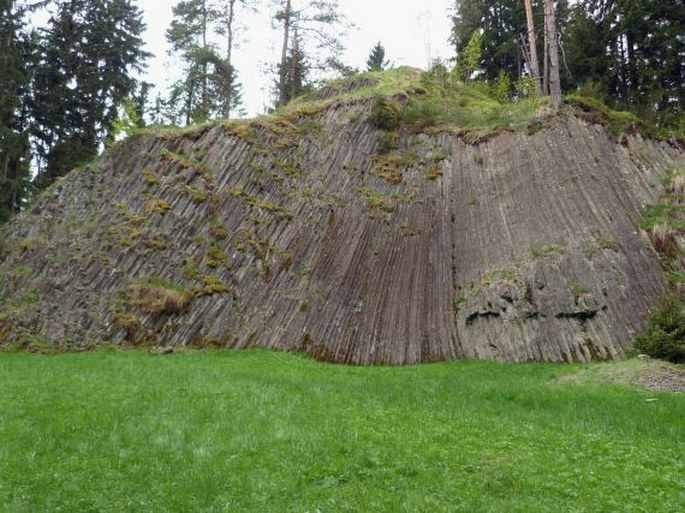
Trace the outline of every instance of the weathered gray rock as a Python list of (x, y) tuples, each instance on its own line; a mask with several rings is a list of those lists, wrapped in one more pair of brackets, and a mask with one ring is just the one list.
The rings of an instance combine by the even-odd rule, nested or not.
[(633, 135), (618, 144), (600, 127), (566, 115), (548, 122), (548, 127), (532, 135), (510, 130), (479, 144), (468, 144), (455, 134), (401, 134), (398, 150), (379, 152), (382, 133), (369, 122), (370, 102), (334, 106), (301, 118), (199, 127), (181, 134), (138, 136), (128, 139), (91, 166), (72, 172), (7, 227), (0, 255), (0, 342), (6, 345), (41, 343), (76, 347), (102, 343), (160, 346), (209, 345), (236, 348), (252, 346), (304, 350), (320, 359), (359, 364), (401, 364), (460, 358), (563, 361), (620, 358), (630, 346), (632, 334), (643, 326), (644, 313), (666, 287), (656, 255), (637, 228), (640, 210), (656, 199), (665, 170), (685, 163), (684, 155), (672, 146)]

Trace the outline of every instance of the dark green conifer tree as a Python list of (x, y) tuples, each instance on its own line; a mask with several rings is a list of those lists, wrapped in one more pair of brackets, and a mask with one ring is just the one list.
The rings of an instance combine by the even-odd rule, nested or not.
[(30, 173), (29, 164), (30, 158), (28, 132), (29, 122), (25, 105), (27, 97), (30, 76), (28, 62), (31, 53), (30, 49), (31, 41), (25, 29), (24, 10), (13, 0), (0, 0), (0, 224), (5, 223), (12, 215), (20, 210), (28, 194), (30, 186)]
[[(308, 80), (308, 75), (310, 69), (308, 59), (302, 49), (301, 40), (296, 30), (292, 35), (292, 40), (289, 49), (288, 55), (284, 64), (284, 72), (283, 74), (285, 87), (282, 99), (285, 105), (293, 99), (312, 90), (313, 86)], [(275, 83), (277, 90), (280, 86), (280, 82)]]
[(56, 9), (41, 37), (41, 52), (34, 79), (32, 109), (34, 120), (34, 135), (39, 161), (37, 184), (44, 187), (74, 167), (91, 159), (99, 152), (102, 144), (107, 137), (123, 103), (134, 94), (139, 84), (133, 73), (142, 71), (148, 54), (144, 51), (141, 36), (145, 27), (142, 21), (142, 12), (129, 0), (55, 0)]
[(385, 60), (385, 50), (383, 46), (380, 41), (372, 48), (372, 49), (367, 60), (367, 71), (382, 71), (388, 66), (389, 62)]
[(452, 19), (452, 31), (450, 39), (455, 48), (458, 61), (477, 30), (481, 30), (482, 66), (483, 78), (494, 81), (499, 77), (501, 70), (516, 78), (520, 77), (525, 58), (520, 45), (520, 35), (526, 33), (526, 21), (524, 5), (520, 0), (455, 0)]
[(564, 47), (569, 69), (567, 80), (572, 87), (582, 87), (583, 91), (594, 92), (604, 101), (614, 108), (630, 109), (662, 125), (683, 123), (682, 109), (685, 93), (685, 2), (672, 0), (583, 0), (573, 7), (569, 23), (565, 30)]

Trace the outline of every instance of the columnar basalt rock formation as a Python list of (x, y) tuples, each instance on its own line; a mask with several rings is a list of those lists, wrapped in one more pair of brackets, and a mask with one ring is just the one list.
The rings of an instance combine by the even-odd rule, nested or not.
[(0, 343), (6, 346), (40, 344), (74, 348), (103, 344), (245, 348), (253, 346), (304, 351), (324, 360), (357, 364), (402, 364), (461, 358), (569, 361), (621, 358), (630, 346), (632, 334), (644, 325), (644, 313), (664, 291), (665, 284), (657, 256), (637, 227), (642, 207), (656, 200), (664, 172), (685, 163), (683, 153), (666, 143), (627, 134), (619, 143), (602, 128), (565, 113), (547, 119), (536, 133), (512, 129), (473, 144), (452, 131), (397, 131), (390, 145), (386, 132), (371, 123), (372, 99), (332, 102), (309, 112), (130, 137), (88, 167), (76, 170), (39, 197), (30, 209), (5, 227), (0, 250)]

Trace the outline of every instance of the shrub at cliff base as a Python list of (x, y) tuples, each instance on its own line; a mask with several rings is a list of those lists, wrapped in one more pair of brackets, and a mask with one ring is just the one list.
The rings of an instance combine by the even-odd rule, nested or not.
[(674, 294), (662, 298), (654, 309), (650, 312), (648, 320), (648, 327), (635, 338), (635, 348), (639, 351), (653, 357), (671, 361), (675, 363), (685, 362), (685, 298)]

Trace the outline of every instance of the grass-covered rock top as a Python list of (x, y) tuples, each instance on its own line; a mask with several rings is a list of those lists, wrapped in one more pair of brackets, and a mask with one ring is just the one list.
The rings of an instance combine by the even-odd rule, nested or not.
[[(502, 99), (497, 90), (497, 85), (476, 81), (467, 83), (457, 80), (442, 67), (438, 66), (429, 71), (408, 67), (401, 67), (383, 71), (373, 71), (331, 81), (318, 90), (300, 97), (269, 114), (248, 120), (214, 121), (182, 128), (176, 127), (150, 127), (142, 129), (138, 133), (151, 133), (168, 136), (184, 133), (197, 133), (217, 124), (223, 124), (242, 136), (250, 137), (252, 128), (287, 125), (294, 121), (313, 116), (331, 108), (341, 108), (361, 102), (372, 102), (371, 121), (380, 128), (391, 129), (402, 127), (414, 132), (451, 132), (459, 134), (474, 142), (486, 139), (504, 130), (524, 130), (531, 134), (543, 128), (553, 114), (548, 106), (549, 98), (523, 95), (515, 100)], [(633, 113), (612, 110), (597, 99), (570, 94), (566, 98), (566, 107), (562, 112), (571, 113), (585, 120), (605, 126), (613, 135), (640, 132), (647, 136), (670, 140), (675, 144), (685, 144), (685, 132), (672, 128), (664, 129), (643, 121)]]
[(541, 115), (545, 100), (540, 98), (522, 100), (515, 103), (495, 99), (486, 84), (466, 84), (452, 81), (450, 76), (437, 71), (425, 72), (412, 68), (398, 68), (383, 72), (370, 72), (362, 75), (366, 80), (356, 79), (360, 87), (350, 89), (343, 80), (324, 87), (324, 99), (320, 99), (321, 93), (303, 97), (285, 108), (283, 112), (295, 112), (316, 105), (321, 107), (363, 100), (373, 99), (375, 103), (370, 118), (378, 127), (388, 129), (403, 127), (415, 132), (428, 131), (445, 131), (462, 132), (476, 138), (506, 127), (524, 126)]

